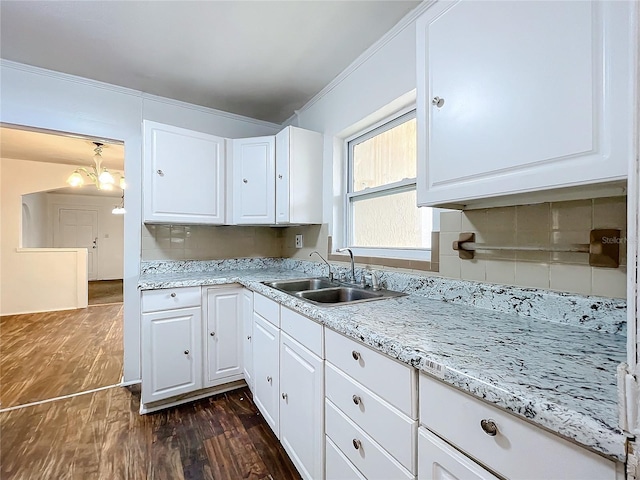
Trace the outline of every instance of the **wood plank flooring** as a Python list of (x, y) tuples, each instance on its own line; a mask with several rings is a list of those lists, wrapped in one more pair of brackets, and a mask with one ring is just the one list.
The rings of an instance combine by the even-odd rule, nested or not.
[(88, 305), (95, 305), (115, 303), (123, 302), (123, 280), (103, 280), (99, 281), (88, 281)]
[(66, 311), (4, 316), (0, 320), (0, 408), (6, 408), (120, 383), (123, 366), (123, 304), (113, 304)]
[(0, 413), (0, 476), (3, 480), (52, 479), (92, 479), (119, 480), (157, 479), (177, 480), (214, 479), (218, 480), (253, 479), (287, 480), (300, 478), (291, 462), (253, 403), (247, 387), (148, 415), (138, 415), (139, 393), (132, 389), (116, 387), (105, 390), (53, 402)]

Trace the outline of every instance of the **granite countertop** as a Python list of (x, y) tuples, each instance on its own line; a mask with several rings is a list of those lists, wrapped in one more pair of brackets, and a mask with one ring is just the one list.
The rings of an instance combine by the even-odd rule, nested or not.
[(310, 273), (288, 269), (263, 268), (201, 272), (145, 273), (139, 279), (140, 290), (179, 287), (239, 283), (313, 319), (336, 331), (358, 340), (392, 357), (441, 379), (445, 382), (603, 455), (624, 462), (626, 437), (618, 427), (616, 372), (618, 365), (626, 359), (626, 336), (619, 335), (461, 304), (457, 304), (413, 294), (403, 297), (343, 306), (319, 307), (263, 285), (261, 281), (308, 277)]

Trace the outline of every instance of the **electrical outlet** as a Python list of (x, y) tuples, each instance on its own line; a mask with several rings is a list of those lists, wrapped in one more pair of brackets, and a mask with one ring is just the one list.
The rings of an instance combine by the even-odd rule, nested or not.
[(301, 234), (296, 234), (295, 239), (295, 247), (298, 248), (303, 248), (303, 235)]

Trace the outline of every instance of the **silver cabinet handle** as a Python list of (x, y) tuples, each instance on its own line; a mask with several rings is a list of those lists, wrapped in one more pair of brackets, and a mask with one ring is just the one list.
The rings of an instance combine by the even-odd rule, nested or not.
[(185, 355), (189, 355), (190, 351), (189, 350), (185, 350), (184, 353)]
[(431, 103), (435, 106), (439, 108), (440, 108), (444, 105), (445, 101), (443, 98), (437, 96), (433, 98)]
[(361, 397), (358, 397), (360, 396), (354, 394), (352, 397), (352, 399), (355, 405), (359, 405), (361, 402)]
[(279, 179), (283, 179), (283, 175), (281, 174), (279, 174), (278, 177)]
[(247, 184), (248, 182), (249, 181), (245, 178), (244, 180), (243, 178), (243, 183)]
[(288, 394), (286, 393), (282, 393), (282, 395), (281, 395), (283, 400), (287, 400), (288, 396)]
[(246, 339), (250, 341), (251, 340), (251, 336), (250, 335), (245, 338), (248, 338)]
[(353, 352), (352, 350), (352, 356), (356, 361), (360, 359), (361, 356), (360, 353), (354, 350)]
[(482, 419), (480, 423), (481, 427), (486, 434), (490, 436), (495, 436), (498, 432), (498, 428), (494, 420), (490, 419)]
[(215, 336), (215, 332), (210, 332), (210, 336), (213, 337)]
[(159, 176), (164, 176), (164, 172), (160, 169), (159, 170), (158, 168), (157, 173)]
[(271, 376), (267, 376), (266, 378), (267, 382), (271, 383), (272, 382), (272, 378)]
[(176, 293), (174, 292), (173, 292), (169, 295), (173, 298), (177, 297), (176, 296)]
[(352, 441), (353, 445), (356, 450), (358, 450), (360, 449), (362, 445), (360, 440), (354, 438)]

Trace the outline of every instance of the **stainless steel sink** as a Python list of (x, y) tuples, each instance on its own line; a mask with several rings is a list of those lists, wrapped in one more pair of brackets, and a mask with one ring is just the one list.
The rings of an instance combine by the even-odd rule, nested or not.
[(281, 281), (263, 282), (267, 285), (282, 291), (289, 292), (297, 292), (324, 289), (340, 285), (336, 282), (332, 282), (325, 278), (305, 278), (307, 279), (285, 280)]
[(331, 281), (326, 278), (306, 278), (302, 279), (262, 282), (266, 285), (314, 304), (321, 306), (343, 305), (369, 301), (402, 296), (406, 294), (389, 290), (374, 290), (362, 288), (354, 285)]

